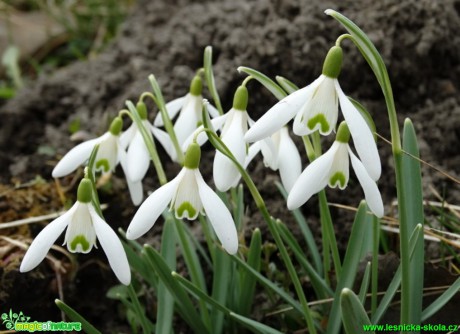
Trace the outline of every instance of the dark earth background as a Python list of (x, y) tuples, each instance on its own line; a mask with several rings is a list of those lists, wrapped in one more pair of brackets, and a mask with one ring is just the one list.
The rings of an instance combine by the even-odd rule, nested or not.
[[(460, 98), (458, 93), (460, 72), (460, 1), (405, 0), (281, 1), (256, 0), (252, 1), (157, 1), (139, 0), (119, 32), (119, 36), (99, 55), (89, 61), (74, 63), (51, 74), (42, 76), (18, 93), (17, 97), (0, 106), (0, 183), (6, 188), (14, 182), (27, 182), (40, 175), (48, 184), (34, 200), (27, 196), (19, 203), (12, 203), (20, 196), (16, 193), (0, 196), (0, 222), (34, 215), (31, 211), (32, 201), (40, 201), (51, 212), (61, 208), (51, 176), (51, 170), (59, 158), (76, 144), (69, 139), (69, 124), (76, 119), (80, 120), (81, 128), (94, 136), (102, 134), (111, 118), (122, 108), (127, 99), (136, 101), (141, 93), (150, 89), (147, 77), (153, 72), (159, 81), (166, 101), (184, 95), (196, 70), (202, 66), (203, 50), (208, 44), (213, 46), (215, 79), (225, 109), (230, 109), (234, 91), (244, 78), (235, 69), (241, 65), (255, 68), (272, 78), (282, 75), (302, 87), (314, 80), (320, 73), (324, 56), (340, 34), (346, 33), (337, 22), (324, 14), (324, 9), (331, 8), (341, 12), (357, 23), (369, 36), (383, 56), (389, 71), (401, 124), (406, 117), (411, 118), (417, 131), (422, 159), (458, 178), (460, 173)], [(79, 256), (80, 268), (75, 279), (64, 283), (65, 300), (84, 314), (105, 332), (111, 332), (114, 327), (128, 332), (116, 311), (116, 304), (104, 297), (107, 289), (116, 282), (112, 273), (98, 262), (106, 263), (99, 249), (101, 261)], [(17, 252), (15, 261), (4, 262), (1, 269), (0, 304), (20, 310), (38, 320), (60, 319), (53, 302), (57, 295), (53, 271), (44, 265), (32, 273), (18, 275), (17, 268), (22, 252)], [(344, 64), (340, 80), (344, 92), (363, 103), (373, 116), (379, 133), (389, 139), (389, 129), (384, 101), (379, 86), (367, 64), (350, 41), (342, 43), (344, 50)], [(104, 215), (113, 226), (126, 228), (134, 211), (120, 171), (116, 173), (111, 190), (101, 194), (102, 201), (110, 204)], [(292, 219), (273, 184), (278, 175), (264, 168), (260, 159), (250, 166), (251, 174), (267, 201), (271, 214), (289, 223)], [(384, 199), (387, 215), (397, 217), (397, 211), (392, 204), (396, 197), (390, 147), (384, 141), (378, 140), (384, 171), (378, 184)], [(431, 187), (437, 190), (450, 204), (458, 204), (459, 186), (431, 168), (423, 166), (425, 198), (434, 199)], [(255, 120), (277, 101), (270, 93), (254, 81), (249, 84), (250, 98), (248, 112)], [(345, 192), (328, 191), (329, 201), (357, 206), (363, 195), (353, 177)], [(333, 209), (339, 243), (345, 249), (353, 215), (343, 210)], [(454, 280), (447, 271), (430, 265), (427, 270), (425, 286), (448, 284)], [(313, 230), (320, 239), (316, 201), (312, 200), (302, 208)], [(449, 323), (457, 319), (460, 302), (458, 298), (433, 321)], [(251, 200), (248, 198), (248, 226), (266, 229)], [(382, 289), (386, 287), (385, 276), (391, 277), (398, 260), (393, 257), (385, 257), (382, 272)], [(144, 182), (146, 191), (153, 190), (158, 184), (152, 168)], [(202, 160), (202, 169), (210, 181), (211, 149)], [(169, 179), (181, 168), (170, 163), (162, 151)], [(157, 224), (150, 236), (159, 235), (162, 224)], [(42, 227), (33, 225), (29, 233), (36, 234)], [(61, 181), (65, 185), (72, 185), (70, 177)], [(66, 196), (74, 197), (75, 187)], [(398, 315), (397, 305), (393, 310)]]

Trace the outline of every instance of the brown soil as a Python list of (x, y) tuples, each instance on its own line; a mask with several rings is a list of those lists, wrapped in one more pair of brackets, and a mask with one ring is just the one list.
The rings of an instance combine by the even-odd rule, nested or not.
[[(109, 119), (115, 115), (127, 99), (137, 100), (141, 92), (149, 90), (148, 75), (154, 73), (161, 85), (165, 98), (169, 100), (185, 94), (193, 74), (201, 65), (204, 46), (213, 45), (216, 82), (225, 108), (229, 108), (234, 90), (243, 78), (235, 69), (240, 65), (255, 68), (271, 77), (282, 75), (303, 87), (319, 75), (325, 54), (343, 30), (338, 23), (322, 13), (328, 8), (334, 8), (354, 20), (370, 37), (381, 52), (389, 70), (401, 123), (406, 116), (412, 118), (418, 132), (422, 158), (460, 179), (460, 152), (457, 145), (460, 139), (460, 37), (457, 30), (460, 25), (460, 1), (451, 0), (309, 1), (302, 4), (295, 0), (272, 1), (265, 0), (243, 1), (157, 1), (139, 0), (116, 40), (101, 54), (89, 61), (76, 63), (28, 84), (17, 96), (0, 107), (0, 184), (10, 185), (13, 179), (26, 182), (39, 175), (51, 184), (51, 170), (59, 157), (75, 145), (69, 138), (68, 126), (72, 120), (79, 119), (83, 129), (95, 135), (105, 131)], [(373, 116), (379, 133), (389, 139), (389, 129), (383, 98), (372, 72), (354, 47), (347, 41), (344, 45), (345, 59), (340, 81), (345, 92), (365, 105)], [(42, 268), (40, 273), (24, 275), (9, 270), (8, 283), (15, 288), (0, 294), (1, 304), (17, 308), (38, 319), (45, 319), (42, 313), (58, 315), (51, 301), (57, 296), (54, 284), (43, 286), (41, 277), (54, 277), (52, 270)], [(114, 311), (114, 304), (106, 301), (104, 296), (109, 284), (115, 283), (109, 272), (99, 270), (90, 262), (66, 288), (66, 300), (85, 307), (81, 313), (90, 314), (96, 325), (102, 325)], [(277, 176), (264, 168), (260, 161), (251, 165), (251, 173), (267, 200), (271, 213), (289, 223), (291, 219), (272, 182)], [(123, 181), (117, 180), (112, 191), (102, 196), (109, 202), (115, 200), (122, 205), (108, 207), (107, 218), (118, 226), (126, 227), (135, 210), (129, 201)], [(460, 194), (458, 186), (430, 168), (423, 167), (425, 196), (432, 199), (431, 185), (449, 201), (456, 204)], [(396, 213), (390, 203), (396, 198), (390, 148), (380, 139), (383, 175), (379, 183), (389, 215)], [(250, 100), (248, 110), (255, 120), (277, 100), (269, 93), (254, 82), (249, 84)], [(362, 196), (361, 190), (352, 183), (345, 192), (328, 191), (330, 201), (357, 206)], [(352, 216), (341, 210), (334, 210), (339, 241), (345, 246)], [(318, 234), (316, 207), (313, 201), (302, 209)], [(38, 289), (49, 297), (39, 303), (30, 296), (27, 300), (32, 304), (26, 308), (23, 295), (34, 296)], [(147, 191), (158, 185), (152, 169), (145, 183)], [(251, 223), (264, 229), (260, 216), (250, 209)], [(178, 169), (174, 166), (166, 169), (169, 177), (174, 176)], [(8, 220), (2, 214), (4, 209), (0, 205), (0, 221)], [(5, 261), (0, 271), (5, 280)], [(89, 301), (97, 301), (94, 307), (88, 309)], [(33, 227), (34, 234), (42, 227)], [(0, 194), (0, 203), (6, 199)], [(67, 185), (71, 178), (62, 181)]]

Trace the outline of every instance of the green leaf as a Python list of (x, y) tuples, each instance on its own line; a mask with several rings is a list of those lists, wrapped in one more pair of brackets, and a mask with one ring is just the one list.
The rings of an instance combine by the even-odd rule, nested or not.
[[(232, 282), (233, 274), (231, 256), (220, 248), (215, 250), (215, 260), (213, 266), (213, 271), (212, 298), (222, 305), (228, 305), (228, 300), (231, 295), (229, 294), (232, 289)], [(222, 333), (224, 322), (224, 314), (219, 309), (213, 308), (211, 311), (211, 325), (212, 333)]]
[(331, 334), (340, 332), (340, 297), (343, 289), (347, 288), (351, 289), (353, 285), (359, 265), (362, 242), (366, 226), (367, 204), (362, 200), (358, 208), (353, 225), (343, 263), (341, 276), (337, 286), (329, 318), (327, 332)]
[(346, 333), (351, 334), (365, 334), (370, 332), (365, 330), (364, 329), (363, 325), (372, 325), (368, 317), (364, 308), (359, 299), (353, 291), (345, 287), (341, 292), (340, 297), (341, 312), (342, 316), (342, 320)]
[[(404, 123), (402, 149), (413, 156), (405, 154), (402, 157), (402, 170), (403, 180), (406, 196), (401, 199), (404, 201), (406, 217), (400, 217), (408, 223), (400, 226), (401, 230), (405, 227), (408, 235), (418, 224), (424, 224), (422, 184), (421, 169), (420, 162), (415, 158), (419, 158), (419, 152), (415, 130), (411, 121), (407, 118)], [(421, 318), (423, 295), (424, 259), (424, 250), (423, 235), (420, 235), (421, 241), (417, 243), (413, 257), (410, 261), (409, 270), (410, 275), (409, 278), (410, 283), (406, 285), (410, 289), (409, 312), (409, 323), (419, 323)]]
[(223, 110), (217, 89), (215, 83), (212, 66), (212, 47), (208, 45), (205, 49), (204, 54), (204, 59), (203, 61), (206, 81), (210, 92), (217, 109), (218, 109), (220, 115), (223, 115)]
[(289, 94), (291, 94), (296, 91), (299, 90), (299, 87), (289, 80), (281, 76), (276, 76), (276, 80), (283, 89)]
[(65, 313), (73, 322), (80, 322), (82, 327), (82, 330), (88, 334), (101, 334), (101, 332), (99, 331), (92, 325), (82, 316), (76, 311), (72, 308), (60, 300), (56, 298), (55, 303), (59, 309)]
[(243, 72), (251, 76), (258, 81), (266, 88), (279, 100), (280, 100), (287, 96), (286, 92), (277, 84), (272, 80), (264, 74), (258, 71), (248, 67), (241, 66), (236, 69), (240, 72)]
[(176, 280), (172, 279), (171, 269), (158, 252), (149, 245), (145, 245), (143, 251), (147, 260), (152, 268), (158, 275), (161, 280), (165, 285), (173, 296), (178, 307), (178, 311), (190, 327), (193, 330), (198, 333), (210, 333), (202, 321), (187, 293), (181, 285)]
[(370, 281), (371, 267), (371, 262), (367, 262), (360, 288), (359, 295), (359, 299), (362, 305), (363, 304), (364, 304), (369, 286)]
[[(174, 310), (174, 297), (168, 290), (165, 284), (161, 281), (158, 281), (157, 290), (158, 301), (156, 331), (158, 333), (172, 333), (172, 326)], [(169, 267), (175, 269), (176, 265), (176, 242), (174, 226), (174, 222), (172, 218), (165, 220), (163, 228), (161, 244), (161, 254), (164, 260)]]
[(456, 295), (460, 290), (460, 276), (449, 288), (430, 305), (422, 312), (421, 317), (421, 321), (425, 321), (427, 320), (433, 315), (440, 310), (444, 305), (448, 303), (450, 299)]
[[(240, 289), (238, 303), (238, 308), (239, 314), (244, 315), (244, 316), (249, 315), (251, 309), (253, 305), (255, 290), (257, 279), (247, 271), (243, 269), (244, 271), (240, 270), (240, 284), (239, 282)], [(257, 227), (253, 232), (251, 241), (248, 253), (247, 264), (256, 271), (260, 273), (261, 261), (261, 251), (262, 247), (261, 234), (260, 230)]]
[(249, 329), (251, 329), (254, 333), (265, 334), (283, 334), (283, 333), (275, 329), (264, 324), (248, 318), (242, 316), (232, 312), (230, 312), (230, 316), (244, 325)]

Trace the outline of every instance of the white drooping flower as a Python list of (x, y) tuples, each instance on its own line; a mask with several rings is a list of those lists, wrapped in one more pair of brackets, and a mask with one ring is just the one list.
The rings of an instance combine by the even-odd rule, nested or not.
[[(191, 82), (189, 93), (182, 97), (171, 101), (166, 104), (166, 109), (170, 119), (174, 119), (179, 112), (179, 115), (174, 124), (174, 130), (180, 147), (183, 147), (186, 140), (202, 123), (202, 111), (203, 107), (202, 86), (202, 78), (197, 74)], [(207, 109), (211, 117), (211, 118), (219, 117), (219, 112), (212, 105), (208, 105)], [(164, 126), (162, 115), (158, 114), (155, 119), (154, 124), (156, 127)], [(187, 145), (185, 149), (189, 146)]]
[[(123, 148), (127, 150), (127, 174), (132, 181), (141, 182), (145, 176), (150, 165), (150, 160), (151, 158), (143, 137), (136, 123), (133, 122), (125, 132), (121, 134), (120, 141)], [(157, 139), (171, 158), (172, 160), (177, 161), (177, 154), (170, 138), (168, 134), (152, 125), (147, 118), (147, 110), (145, 104), (142, 102), (138, 102), (136, 108), (143, 125), (150, 137), (150, 140)]]
[[(349, 159), (351, 162), (352, 166), (364, 192), (366, 201), (371, 211), (378, 217), (382, 217), (384, 213), (384, 209), (382, 199), (376, 183), (368, 173), (369, 168), (354, 155), (348, 144), (350, 133), (346, 123), (342, 122), (337, 133), (336, 140), (328, 151), (313, 161), (302, 173), (295, 183), (288, 196), (287, 205), (290, 210), (296, 209), (305, 203), (310, 197), (323, 189), (328, 185), (332, 188), (338, 187), (343, 190), (347, 185), (349, 178)], [(372, 161), (373, 165), (381, 162), (379, 161)]]
[(83, 179), (80, 184), (78, 190), (77, 202), (64, 214), (47, 225), (36, 237), (28, 249), (22, 261), (20, 268), (20, 272), (27, 272), (35, 268), (44, 258), (56, 240), (67, 227), (64, 243), (70, 252), (75, 253), (89, 253), (93, 247), (96, 247), (96, 239), (98, 239), (108, 259), (110, 266), (121, 283), (130, 285), (131, 275), (129, 264), (123, 247), (115, 232), (109, 226), (97, 213), (91, 202), (92, 196), (92, 191), (91, 181), (87, 179)]
[(224, 249), (230, 254), (235, 254), (238, 249), (238, 237), (234, 221), (228, 209), (219, 197), (205, 182), (198, 168), (200, 159), (201, 151), (200, 147), (197, 143), (192, 143), (186, 152), (184, 166), (179, 174), (172, 180), (158, 189), (149, 196), (139, 208), (128, 228), (126, 235), (128, 239), (137, 239), (151, 229), (161, 214), (170, 203), (170, 209), (178, 219), (185, 218), (192, 220), (196, 219), (199, 214), (207, 215), (214, 230)]
[(72, 149), (61, 159), (52, 171), (52, 176), (55, 178), (63, 177), (71, 173), (87, 161), (96, 145), (100, 145), (96, 156), (94, 169), (103, 173), (110, 173), (114, 171), (119, 162), (125, 174), (132, 201), (136, 205), (141, 204), (143, 197), (143, 192), (142, 183), (131, 179), (128, 175), (128, 162), (126, 153), (120, 139), (120, 135), (122, 128), (122, 121), (120, 117), (116, 117), (112, 122), (109, 131), (97, 138), (83, 142)]
[(245, 136), (246, 142), (254, 142), (270, 136), (294, 118), (293, 132), (300, 136), (307, 135), (317, 131), (324, 135), (328, 135), (335, 129), (338, 117), (339, 103), (344, 118), (348, 125), (355, 147), (360, 158), (368, 169), (368, 173), (374, 181), (379, 179), (381, 172), (380, 163), (376, 164), (371, 163), (380, 160), (372, 133), (364, 118), (343, 92), (337, 79), (340, 73), (342, 61), (342, 49), (338, 46), (334, 46), (329, 52), (324, 63), (322, 75), (311, 84), (291, 94), (277, 103), (260, 118), (248, 131)]
[[(249, 117), (246, 110), (248, 99), (248, 94), (246, 86), (239, 86), (235, 94), (232, 108), (224, 117), (220, 137), (222, 141), (232, 153), (240, 165), (244, 166), (248, 153), (247, 145), (244, 139), (244, 135), (248, 130)], [(213, 168), (213, 176), (216, 187), (219, 191), (225, 192), (231, 188), (236, 187), (241, 177), (241, 175), (237, 168), (231, 160), (219, 151), (217, 151), (214, 159)]]
[(268, 138), (259, 141), (250, 146), (246, 163), (246, 166), (260, 150), (262, 154), (265, 166), (269, 167), (274, 171), (279, 170), (282, 184), (288, 193), (301, 173), (301, 158), (297, 148), (290, 136), (287, 127), (284, 126)]

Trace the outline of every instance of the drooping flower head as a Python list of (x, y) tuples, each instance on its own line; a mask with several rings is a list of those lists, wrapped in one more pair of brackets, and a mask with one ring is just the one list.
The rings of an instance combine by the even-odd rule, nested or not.
[[(172, 120), (179, 113), (177, 119), (174, 124), (174, 130), (180, 147), (182, 147), (188, 137), (192, 135), (195, 130), (202, 124), (202, 116), (203, 102), (202, 91), (203, 85), (201, 75), (196, 75), (193, 79), (190, 85), (189, 93), (182, 97), (171, 101), (166, 104), (166, 109), (169, 116)], [(207, 109), (212, 118), (219, 117), (219, 112), (212, 105), (208, 105)], [(158, 114), (155, 119), (154, 125), (158, 127), (164, 125), (161, 114)]]
[(128, 239), (137, 239), (148, 231), (155, 223), (161, 214), (169, 204), (177, 219), (187, 218), (189, 220), (193, 220), (197, 218), (199, 214), (207, 215), (212, 226), (224, 249), (230, 254), (235, 254), (238, 249), (238, 237), (234, 221), (228, 209), (219, 197), (205, 182), (198, 168), (201, 154), (201, 147), (196, 143), (192, 143), (187, 150), (185, 157), (184, 166), (178, 175), (172, 180), (158, 189), (149, 196), (139, 208), (128, 228), (126, 235)]
[(359, 156), (366, 166), (377, 167), (368, 171), (374, 181), (379, 179), (381, 171), (379, 163), (374, 166), (371, 162), (380, 159), (377, 150), (372, 133), (363, 117), (342, 91), (337, 78), (340, 73), (343, 55), (342, 50), (339, 46), (334, 46), (329, 50), (324, 63), (322, 74), (308, 86), (293, 93), (281, 100), (261, 117), (248, 131), (245, 136), (245, 141), (254, 142), (270, 136), (293, 118), (294, 118), (293, 132), (300, 136), (307, 135), (317, 131), (324, 135), (328, 135), (335, 129), (338, 117), (339, 104), (349, 129)]
[(20, 272), (26, 272), (35, 268), (45, 257), (49, 250), (56, 240), (67, 227), (64, 241), (64, 245), (67, 245), (68, 250), (73, 253), (89, 253), (93, 247), (96, 247), (96, 239), (98, 239), (108, 259), (110, 266), (121, 283), (128, 285), (130, 284), (131, 274), (128, 261), (122, 245), (116, 234), (102, 218), (97, 213), (92, 203), (92, 188), (91, 181), (87, 179), (83, 179), (80, 183), (78, 190), (76, 203), (64, 214), (47, 225), (37, 236), (31, 244), (24, 257), (20, 267)]
[[(245, 161), (247, 156), (248, 151), (244, 136), (248, 130), (249, 117), (246, 110), (248, 102), (248, 92), (246, 87), (241, 84), (235, 92), (232, 109), (226, 114), (220, 136), (222, 141), (234, 155), (236, 159), (241, 165), (245, 165)], [(241, 177), (240, 173), (232, 161), (221, 152), (217, 151), (214, 159), (213, 168), (213, 175), (215, 184), (217, 189), (224, 192), (237, 185)]]
[(55, 178), (63, 177), (71, 173), (87, 161), (96, 145), (99, 145), (95, 161), (95, 166), (92, 166), (95, 170), (104, 173), (110, 173), (114, 171), (119, 162), (127, 178), (127, 182), (132, 200), (135, 205), (139, 205), (143, 198), (143, 190), (141, 182), (132, 180), (127, 173), (128, 169), (126, 153), (120, 141), (120, 136), (123, 124), (121, 117), (116, 117), (112, 122), (108, 131), (100, 137), (81, 143), (69, 151), (58, 163), (52, 171), (52, 176)]
[[(342, 122), (337, 133), (336, 140), (328, 151), (313, 161), (302, 173), (294, 185), (289, 194), (287, 202), (288, 208), (292, 210), (297, 208), (304, 204), (310, 197), (323, 189), (328, 185), (332, 188), (338, 187), (342, 190), (346, 188), (349, 178), (349, 159), (363, 189), (367, 203), (371, 211), (378, 217), (382, 217), (384, 212), (382, 199), (376, 183), (369, 174), (368, 170), (373, 168), (366, 167), (354, 154), (351, 150), (348, 144), (350, 137), (350, 133), (346, 123)], [(373, 161), (374, 165), (380, 161)]]

